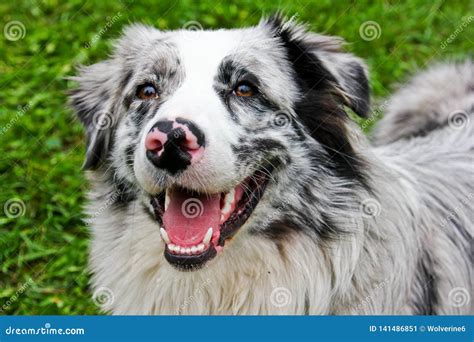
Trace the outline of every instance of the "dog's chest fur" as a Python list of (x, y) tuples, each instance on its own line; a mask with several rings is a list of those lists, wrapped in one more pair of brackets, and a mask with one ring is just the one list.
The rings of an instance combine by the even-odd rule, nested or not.
[[(90, 263), (93, 271), (93, 283), (95, 291), (108, 290), (112, 295), (102, 308), (117, 314), (330, 314), (373, 313), (409, 313), (410, 309), (402, 303), (406, 298), (395, 299), (390, 297), (391, 291), (406, 289), (411, 266), (398, 264), (406, 260), (390, 259), (390, 253), (400, 252), (395, 246), (404, 245), (405, 253), (412, 254), (414, 247), (408, 236), (392, 236), (381, 230), (365, 231), (363, 218), (340, 214), (341, 220), (348, 218), (347, 225), (354, 232), (320, 249), (316, 237), (294, 232), (286, 236), (284, 241), (272, 240), (245, 232), (238, 234), (225, 251), (205, 268), (195, 272), (178, 272), (163, 259), (163, 245), (156, 225), (144, 211), (138, 200), (120, 211), (95, 197), (88, 210), (94, 218)], [(398, 269), (406, 275), (401, 277), (387, 270)]]
[[(88, 142), (85, 167), (90, 171), (91, 188), (87, 210), (92, 234), (90, 260), (94, 297), (106, 293), (102, 308), (115, 314), (456, 314), (472, 312), (469, 303), (459, 306), (452, 294), (456, 290), (472, 293), (472, 229), (474, 222), (470, 208), (473, 196), (474, 106), (473, 89), (474, 69), (471, 62), (437, 69), (422, 76), (393, 99), (372, 146), (346, 113), (347, 107), (362, 117), (369, 113), (369, 85), (363, 61), (342, 51), (339, 39), (308, 33), (305, 28), (277, 18), (262, 21), (256, 28), (242, 30), (168, 33), (141, 26), (131, 27), (120, 41), (112, 58), (84, 69), (70, 101), (87, 130)], [(196, 256), (191, 266), (204, 265), (203, 269), (184, 272), (173, 268), (169, 259), (170, 238), (166, 254), (160, 235), (160, 207), (149, 203), (166, 190), (181, 189), (183, 193), (224, 194), (237, 186), (248, 187), (248, 178), (256, 177), (259, 170), (268, 181), (252, 187), (261, 194), (231, 241), (217, 241), (223, 249), (211, 260)], [(204, 157), (172, 175), (164, 166), (149, 162), (146, 140), (155, 124), (177, 119), (179, 113), (199, 127), (206, 141)], [(236, 88), (244, 81), (253, 85), (252, 97), (236, 96)], [(143, 86), (152, 87), (157, 96), (149, 100), (138, 97)], [(460, 113), (468, 122), (463, 128), (451, 120), (452, 113)], [(98, 125), (104, 112), (110, 116), (110, 126)], [(449, 98), (444, 98), (439, 85), (452, 87)], [(284, 114), (287, 124), (275, 123), (276, 114)], [(235, 211), (237, 218), (247, 207)]]

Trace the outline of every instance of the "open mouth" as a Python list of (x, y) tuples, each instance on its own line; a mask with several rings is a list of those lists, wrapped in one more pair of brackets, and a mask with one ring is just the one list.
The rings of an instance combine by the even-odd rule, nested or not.
[(165, 258), (171, 264), (181, 270), (190, 270), (199, 268), (206, 262), (216, 256), (224, 247), (226, 241), (233, 237), (238, 230), (249, 218), (262, 196), (273, 170), (273, 166), (266, 166), (256, 172), (234, 188), (229, 191), (212, 194), (201, 193), (177, 186), (169, 188), (150, 199), (153, 206), (156, 220), (161, 226), (160, 230), (161, 236), (166, 245), (165, 252)]

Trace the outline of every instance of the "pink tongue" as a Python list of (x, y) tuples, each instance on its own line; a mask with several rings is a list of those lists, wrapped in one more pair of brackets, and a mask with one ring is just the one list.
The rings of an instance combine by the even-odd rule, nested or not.
[(172, 243), (181, 246), (193, 246), (201, 243), (209, 228), (212, 227), (214, 235), (219, 231), (220, 217), (220, 202), (221, 194), (209, 195), (200, 195), (178, 190), (174, 190), (169, 193), (170, 198), (169, 205), (163, 216), (163, 225)]

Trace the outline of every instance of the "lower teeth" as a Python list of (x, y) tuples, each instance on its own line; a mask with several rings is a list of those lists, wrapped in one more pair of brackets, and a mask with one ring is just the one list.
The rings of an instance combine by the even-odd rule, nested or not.
[(201, 254), (206, 248), (205, 244), (200, 244), (196, 246), (188, 247), (182, 247), (172, 244), (168, 244), (168, 249), (175, 254), (190, 255), (197, 254)]

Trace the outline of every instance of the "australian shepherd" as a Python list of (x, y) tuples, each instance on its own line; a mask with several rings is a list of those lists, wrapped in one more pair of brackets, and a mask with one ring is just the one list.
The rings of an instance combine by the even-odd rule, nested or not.
[[(370, 109), (368, 71), (362, 60), (342, 50), (342, 39), (312, 33), (305, 26), (277, 15), (262, 20), (257, 26), (243, 29), (161, 31), (148, 26), (134, 25), (126, 28), (109, 59), (79, 70), (78, 85), (70, 95), (71, 104), (87, 132), (86, 169), (91, 188), (88, 194), (87, 221), (91, 229), (90, 265), (94, 298), (99, 298), (104, 310), (116, 314), (470, 314), (473, 280), (474, 116), (474, 67), (471, 61), (437, 65), (420, 74), (376, 110)], [(374, 121), (382, 111), (383, 115), (369, 140), (354, 120), (359, 116)]]

